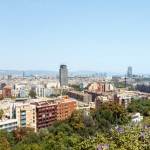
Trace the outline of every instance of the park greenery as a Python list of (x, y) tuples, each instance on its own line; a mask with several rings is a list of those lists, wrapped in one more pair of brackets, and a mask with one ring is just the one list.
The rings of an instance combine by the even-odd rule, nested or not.
[(29, 92), (29, 96), (32, 98), (36, 98), (36, 92), (33, 90), (32, 90)]
[(77, 84), (68, 85), (71, 87), (76, 91), (81, 91), (79, 92), (83, 91), (83, 88), (79, 87), (81, 86)]
[[(0, 150), (108, 150), (150, 150), (150, 131), (149, 116), (146, 116), (146, 120), (144, 120), (143, 124), (133, 124), (128, 117), (128, 109), (132, 106), (134, 102), (130, 104), (129, 108), (127, 109), (116, 103), (112, 102), (108, 102), (103, 104), (97, 109), (89, 111), (79, 110), (74, 111), (71, 116), (67, 119), (63, 121), (59, 121), (55, 122), (52, 126), (48, 128), (42, 129), (35, 133), (32, 128), (25, 128), (19, 127), (15, 130), (11, 132), (7, 132), (6, 130), (0, 130)], [(134, 111), (138, 110), (135, 107)], [(137, 103), (141, 103), (138, 100)], [(143, 106), (144, 106), (149, 104), (147, 103)]]
[(134, 113), (135, 112), (140, 112), (142, 115), (146, 116), (150, 116), (150, 100), (143, 100), (139, 99), (137, 100), (132, 100), (131, 104), (128, 106), (128, 112)]

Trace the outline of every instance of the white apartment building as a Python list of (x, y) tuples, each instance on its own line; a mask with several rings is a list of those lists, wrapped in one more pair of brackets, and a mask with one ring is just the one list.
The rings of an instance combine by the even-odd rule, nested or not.
[(8, 131), (11, 131), (17, 128), (18, 124), (18, 123), (17, 119), (8, 119), (6, 120), (1, 120), (0, 123), (0, 130), (5, 129)]

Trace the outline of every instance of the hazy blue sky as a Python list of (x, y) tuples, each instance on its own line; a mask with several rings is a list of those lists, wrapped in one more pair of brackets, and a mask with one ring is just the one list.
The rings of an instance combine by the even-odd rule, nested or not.
[(12, 69), (23, 70), (30, 69), (37, 70), (35, 69), (50, 70), (58, 70), (60, 64), (64, 63), (68, 65), (69, 70), (73, 71), (78, 70), (106, 71), (115, 72), (126, 72), (127, 66), (132, 65), (134, 73), (150, 73), (150, 0), (0, 0), (0, 69)]

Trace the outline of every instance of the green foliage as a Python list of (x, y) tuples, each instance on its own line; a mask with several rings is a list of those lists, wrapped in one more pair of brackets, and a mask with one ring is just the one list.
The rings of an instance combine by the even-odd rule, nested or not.
[(139, 112), (143, 115), (146, 116), (150, 116), (150, 100), (144, 100), (140, 99), (138, 100), (132, 100), (131, 104), (129, 104), (128, 108), (127, 108), (129, 112), (133, 113), (134, 112)]
[(87, 137), (90, 135), (94, 134), (97, 130), (98, 127), (97, 126), (94, 120), (93, 119), (91, 114), (86, 111), (82, 110), (76, 110), (76, 112), (75, 110), (69, 118), (68, 117), (67, 123), (70, 124), (68, 125), (72, 127), (75, 132), (82, 136)]
[(60, 96), (60, 94), (52, 94), (51, 93), (50, 98), (54, 98)]
[(8, 130), (0, 130), (0, 137), (2, 137), (6, 138), (8, 142), (9, 142), (11, 146), (14, 146), (15, 144), (15, 139), (13, 135), (12, 134), (12, 133), (6, 131)]
[(83, 88), (80, 88), (80, 85), (74, 84), (69, 86), (75, 89), (73, 90), (79, 91), (83, 91)]
[(32, 90), (29, 92), (29, 96), (32, 98), (35, 98), (36, 96), (36, 92)]
[(136, 91), (136, 89), (132, 84), (128, 89), (128, 91)]
[(123, 106), (118, 104), (114, 102), (108, 102), (103, 104), (102, 104), (100, 108), (99, 108), (93, 112), (93, 118), (98, 122), (99, 126), (99, 127), (103, 126), (103, 123), (107, 125), (109, 128), (110, 124), (123, 124), (128, 123), (129, 119), (128, 121), (127, 113), (128, 114), (126, 110)]
[(77, 110), (73, 112), (71, 116), (70, 116), (68, 120), (68, 124), (76, 131), (78, 132), (82, 131), (85, 127), (84, 123), (83, 122), (83, 112), (78, 110)]
[(28, 144), (23, 144), (21, 143), (17, 145), (11, 150), (43, 150), (40, 145), (34, 143)]
[(62, 93), (62, 95), (68, 95), (68, 91), (66, 90), (65, 89)]
[(75, 147), (76, 150), (92, 150), (90, 149), (96, 150), (98, 146), (102, 148), (104, 150), (110, 149), (111, 150), (149, 150), (150, 148), (150, 142), (149, 144), (150, 136), (150, 130), (146, 129), (142, 128), (144, 127), (128, 126), (125, 126), (121, 127), (123, 131), (122, 133), (119, 133), (116, 129), (112, 130), (106, 134), (99, 134), (95, 136), (88, 140), (85, 140)]
[(0, 136), (0, 150), (11, 150), (10, 145), (10, 144), (7, 139), (8, 138), (3, 137), (5, 136)]
[(2, 109), (0, 109), (0, 119), (2, 119), (4, 113)]
[(32, 128), (18, 127), (16, 128), (18, 129), (13, 130), (13, 133), (12, 131), (14, 138), (15, 136), (15, 139), (18, 143), (18, 141), (22, 141), (30, 132), (34, 132), (34, 129)]
[(145, 126), (150, 126), (150, 115), (149, 117), (145, 117), (142, 123), (144, 127)]

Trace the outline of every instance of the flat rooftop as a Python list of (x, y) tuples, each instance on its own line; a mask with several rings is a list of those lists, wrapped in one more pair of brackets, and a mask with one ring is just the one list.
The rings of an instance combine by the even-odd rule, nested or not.
[(4, 120), (0, 120), (0, 125), (3, 125), (11, 123), (17, 122), (17, 119), (6, 119)]

